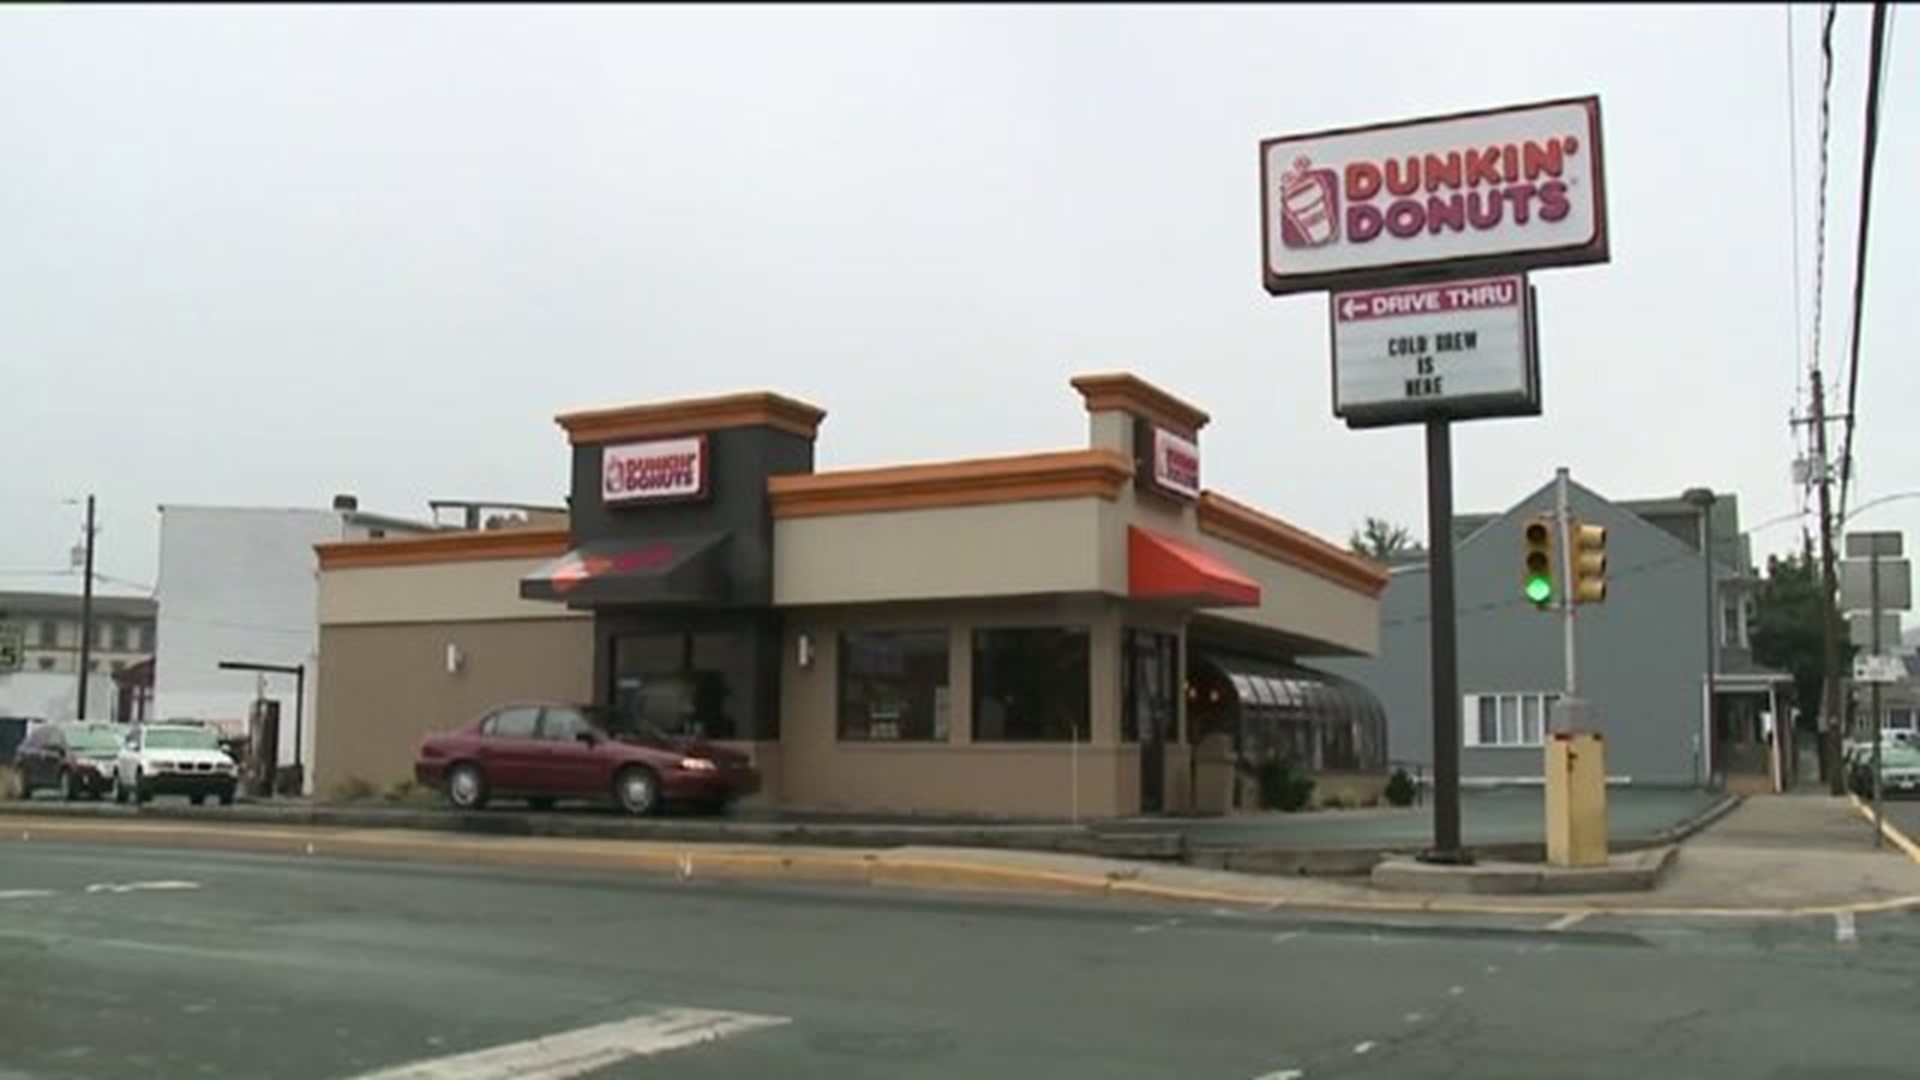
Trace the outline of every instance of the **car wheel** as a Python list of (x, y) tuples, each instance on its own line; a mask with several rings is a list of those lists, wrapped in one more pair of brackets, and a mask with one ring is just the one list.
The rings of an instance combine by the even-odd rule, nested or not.
[(233, 790), (229, 789), (219, 793), (218, 798), (220, 806), (232, 806), (235, 800), (235, 794)]
[(615, 778), (614, 789), (615, 800), (621, 809), (632, 815), (643, 816), (650, 814), (656, 809), (659, 799), (659, 779), (653, 771), (643, 766), (633, 766), (622, 770)]
[(134, 802), (138, 805), (143, 805), (151, 801), (153, 793), (146, 784), (136, 777), (133, 793)]
[(484, 808), (488, 796), (486, 782), (479, 768), (471, 763), (454, 766), (448, 773), (447, 789), (450, 802), (457, 808), (469, 810)]
[(193, 794), (189, 796), (191, 805), (200, 806), (204, 805), (205, 799), (205, 794)]
[(116, 804), (124, 804), (128, 801), (129, 793), (127, 788), (116, 774), (112, 781), (113, 797)]
[(548, 811), (554, 808), (555, 800), (551, 797), (530, 797), (526, 800), (531, 809), (537, 811)]
[(78, 801), (80, 793), (71, 770), (63, 769), (60, 774), (59, 790), (63, 800), (69, 802)]
[(16, 770), (17, 784), (17, 797), (24, 800), (30, 800), (33, 796), (33, 787), (27, 770), (23, 767)]

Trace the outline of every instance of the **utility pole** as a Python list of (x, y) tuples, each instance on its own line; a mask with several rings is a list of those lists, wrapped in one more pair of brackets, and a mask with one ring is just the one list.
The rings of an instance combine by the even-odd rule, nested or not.
[(1846, 784), (1840, 757), (1838, 628), (1836, 624), (1836, 578), (1830, 495), (1832, 470), (1828, 455), (1824, 391), (1821, 373), (1816, 367), (1811, 375), (1815, 453), (1815, 475), (1817, 479), (1822, 570), (1821, 610), (1823, 649), (1821, 748), (1823, 769), (1827, 774), (1831, 795), (1846, 795)]
[(88, 719), (88, 695), (92, 661), (95, 510), (95, 497), (90, 494), (87, 498), (84, 540), (84, 575), (81, 618), (81, 644), (76, 719)]

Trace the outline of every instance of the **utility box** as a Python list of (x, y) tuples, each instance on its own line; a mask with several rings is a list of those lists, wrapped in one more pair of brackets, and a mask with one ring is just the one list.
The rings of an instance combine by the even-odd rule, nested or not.
[(1545, 763), (1545, 799), (1548, 863), (1559, 867), (1586, 867), (1607, 865), (1609, 844), (1604, 744), (1600, 733), (1588, 731), (1554, 732), (1547, 741)]

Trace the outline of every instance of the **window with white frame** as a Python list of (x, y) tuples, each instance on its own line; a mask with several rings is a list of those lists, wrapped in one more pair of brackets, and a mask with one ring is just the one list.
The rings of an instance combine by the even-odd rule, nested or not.
[(1470, 747), (1538, 747), (1543, 745), (1549, 711), (1560, 694), (1553, 692), (1471, 693), (1464, 700), (1463, 744)]

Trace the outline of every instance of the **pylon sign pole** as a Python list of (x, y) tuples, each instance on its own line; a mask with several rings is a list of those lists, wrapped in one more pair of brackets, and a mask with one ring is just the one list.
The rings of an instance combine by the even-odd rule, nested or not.
[[(1459, 790), (1462, 736), (1453, 545), (1451, 426), (1458, 421), (1486, 417), (1539, 415), (1541, 398), (1534, 297), (1526, 273), (1541, 268), (1606, 263), (1609, 255), (1599, 99), (1589, 96), (1266, 139), (1260, 143), (1262, 282), (1269, 295), (1327, 292), (1333, 353), (1332, 411), (1352, 429), (1417, 423), (1426, 427), (1434, 842), (1423, 858), (1433, 862), (1471, 861), (1462, 841)], [(1564, 512), (1559, 525), (1563, 549), (1569, 547)], [(1528, 595), (1553, 583), (1528, 581)], [(1570, 566), (1560, 577), (1563, 590), (1573, 582)]]

